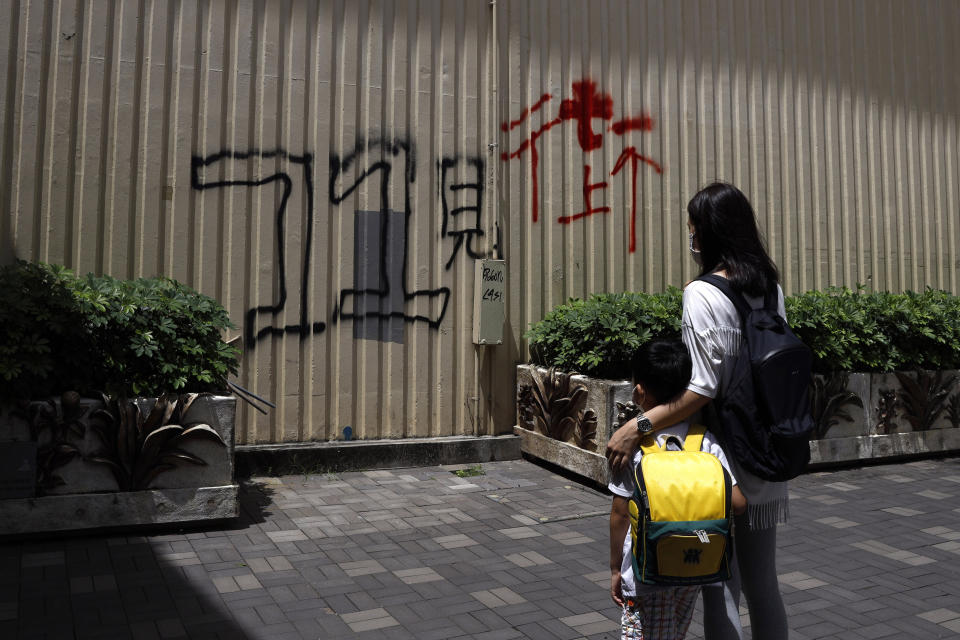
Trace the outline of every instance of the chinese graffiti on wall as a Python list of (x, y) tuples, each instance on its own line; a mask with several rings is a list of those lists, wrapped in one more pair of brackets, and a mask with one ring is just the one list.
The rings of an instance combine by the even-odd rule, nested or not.
[[(437, 330), (443, 321), (453, 292), (447, 285), (421, 289), (410, 285), (411, 266), (407, 248), (413, 229), (410, 191), (417, 177), (418, 161), (415, 142), (403, 137), (358, 137), (352, 150), (331, 154), (328, 175), (320, 179), (333, 215), (353, 215), (353, 285), (338, 290), (328, 317), (310, 317), (311, 293), (308, 282), (314, 257), (313, 234), (321, 223), (315, 213), (314, 153), (293, 154), (281, 149), (224, 150), (191, 159), (191, 185), (197, 191), (232, 188), (280, 188), (274, 219), (274, 233), (276, 289), (273, 302), (248, 309), (244, 318), (245, 343), (250, 349), (262, 338), (295, 333), (302, 339), (326, 331), (328, 323), (352, 322), (354, 338), (403, 343), (406, 325), (417, 323)], [(629, 175), (632, 192), (629, 251), (636, 251), (636, 212), (638, 171), (642, 164), (661, 174), (662, 166), (626, 142), (629, 132), (651, 132), (654, 121), (646, 115), (615, 118), (612, 96), (599, 91), (596, 82), (586, 78), (572, 83), (571, 97), (557, 101), (546, 93), (514, 119), (500, 125), (507, 134), (537, 117), (542, 121), (513, 150), (502, 153), (502, 162), (529, 158), (532, 182), (532, 221), (539, 219), (538, 168), (538, 140), (554, 128), (569, 122), (575, 127), (577, 143), (585, 154), (602, 148), (613, 135), (625, 142), (609, 176), (595, 174), (592, 165), (585, 161), (582, 168), (583, 209), (558, 215), (556, 223), (569, 224), (612, 210), (603, 201), (609, 178)], [(472, 260), (500, 254), (499, 237), (494, 238), (489, 250), (479, 249), (477, 241), (485, 236), (483, 220), (485, 161), (480, 155), (444, 155), (436, 160), (438, 191), (437, 214), (442, 216), (439, 242), (444, 246), (444, 271), (450, 270), (459, 257)], [(378, 195), (370, 210), (343, 210), (351, 195), (368, 181)], [(295, 305), (296, 322), (279, 322), (290, 305)], [(302, 220), (295, 236), (300, 240), (290, 240), (292, 222)], [(302, 202), (306, 211), (291, 212), (292, 202)]]
[[(614, 106), (612, 97), (607, 93), (599, 93), (596, 82), (586, 78), (572, 83), (572, 97), (560, 101), (554, 117), (540, 115), (542, 124), (531, 132), (514, 150), (501, 153), (501, 160), (507, 162), (529, 155), (531, 178), (532, 222), (537, 223), (539, 218), (539, 188), (538, 177), (539, 155), (537, 144), (540, 138), (550, 130), (566, 122), (575, 123), (578, 145), (585, 154), (603, 147), (606, 132), (623, 138), (630, 131), (647, 132), (653, 130), (653, 121), (648, 115), (630, 116), (614, 120)], [(631, 197), (629, 249), (631, 253), (636, 251), (637, 176), (640, 165), (645, 164), (658, 174), (662, 173), (662, 165), (638, 151), (633, 145), (623, 148), (609, 176), (616, 176), (629, 166), (630, 171)], [(597, 203), (602, 197), (601, 192), (609, 187), (606, 177), (592, 178), (592, 165), (585, 162), (582, 169), (583, 210), (558, 216), (556, 221), (561, 224), (568, 224), (597, 214), (608, 213), (611, 207)], [(538, 114), (543, 114), (555, 97), (546, 92), (532, 105), (524, 109), (516, 119), (500, 124), (503, 132), (510, 132)]]

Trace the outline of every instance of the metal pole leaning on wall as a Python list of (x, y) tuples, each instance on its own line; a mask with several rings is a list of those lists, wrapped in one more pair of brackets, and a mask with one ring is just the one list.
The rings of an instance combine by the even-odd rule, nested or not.
[(499, 44), (498, 23), (497, 0), (490, 0), (491, 30), (491, 104), (488, 108), (490, 114), (491, 130), (489, 134), (495, 138), (488, 143), (488, 153), (492, 161), (488, 163), (491, 168), (491, 192), (496, 196), (490, 199), (494, 204), (494, 222), (493, 237), (495, 241), (497, 259), (504, 259), (501, 234), (504, 227), (501, 220), (502, 212), (501, 201), (502, 195), (499, 190), (499, 171), (500, 173), (498, 123), (501, 122), (499, 80)]

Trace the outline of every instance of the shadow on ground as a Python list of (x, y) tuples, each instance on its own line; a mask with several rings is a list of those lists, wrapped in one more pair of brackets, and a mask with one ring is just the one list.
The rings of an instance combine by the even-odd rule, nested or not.
[[(249, 637), (224, 604), (225, 590), (209, 578), (210, 561), (216, 556), (213, 568), (227, 574), (246, 565), (234, 546), (244, 533), (269, 518), (272, 488), (259, 482), (246, 482), (239, 490), (241, 513), (238, 519), (187, 526), (166, 526), (128, 530), (113, 529), (40, 536), (21, 536), (0, 541), (0, 638), (142, 639), (175, 637), (241, 639)], [(230, 546), (217, 542), (232, 539)]]

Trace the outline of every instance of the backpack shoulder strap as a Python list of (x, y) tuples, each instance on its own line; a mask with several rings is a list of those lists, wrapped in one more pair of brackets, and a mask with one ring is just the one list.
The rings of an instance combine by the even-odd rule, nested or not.
[(703, 424), (694, 424), (689, 427), (684, 444), (684, 451), (700, 451), (702, 448), (703, 440), (706, 428)]
[(660, 451), (662, 450), (658, 443), (655, 433), (650, 433), (641, 439), (640, 448), (644, 455)]
[(705, 282), (719, 289), (733, 304), (737, 310), (742, 322), (745, 322), (747, 317), (752, 309), (741, 294), (734, 289), (726, 278), (713, 274), (709, 274), (698, 277), (697, 280)]
[(766, 310), (774, 314), (778, 314), (778, 295), (776, 283), (771, 290), (766, 295), (764, 301), (764, 306)]

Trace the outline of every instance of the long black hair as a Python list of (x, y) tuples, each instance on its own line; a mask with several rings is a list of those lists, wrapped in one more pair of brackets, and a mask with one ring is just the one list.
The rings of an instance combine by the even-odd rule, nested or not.
[(689, 202), (687, 210), (698, 240), (702, 259), (701, 275), (720, 269), (725, 269), (727, 277), (735, 289), (752, 296), (763, 296), (780, 282), (778, 269), (767, 253), (760, 235), (754, 211), (745, 195), (736, 187), (727, 183), (715, 182), (700, 190)]

